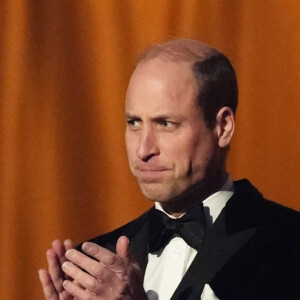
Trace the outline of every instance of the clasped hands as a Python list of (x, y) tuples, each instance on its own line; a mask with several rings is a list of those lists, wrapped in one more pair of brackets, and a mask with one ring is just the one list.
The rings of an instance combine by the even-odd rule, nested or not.
[(130, 255), (128, 246), (129, 242), (125, 235), (118, 239), (116, 247), (117, 255), (108, 250), (93, 243), (87, 242), (82, 245), (82, 249), (88, 256), (74, 249), (70, 240), (66, 240), (63, 245), (58, 239), (52, 243), (53, 248), (47, 251), (48, 270), (43, 269), (38, 271), (46, 300), (86, 300), (107, 299), (111, 300), (115, 299), (122, 300), (146, 300), (147, 297), (143, 288), (143, 276), (138, 264), (133, 261)]

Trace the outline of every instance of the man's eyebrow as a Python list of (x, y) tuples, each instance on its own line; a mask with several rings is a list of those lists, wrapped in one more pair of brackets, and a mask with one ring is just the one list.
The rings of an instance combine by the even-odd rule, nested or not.
[(125, 111), (125, 116), (124, 114), (125, 119), (140, 119), (140, 117), (134, 114), (133, 114), (126, 112)]
[[(155, 116), (151, 117), (151, 119), (155, 121), (156, 120), (164, 120), (173, 119), (177, 119), (181, 117), (181, 115), (172, 113), (161, 113), (163, 114), (158, 114)], [(125, 112), (125, 119), (141, 119), (141, 117), (135, 114), (132, 114), (128, 112)]]
[(172, 113), (174, 112), (166, 113), (163, 112), (158, 114), (157, 115), (152, 117), (151, 119), (155, 121), (168, 120), (176, 120), (174, 121), (178, 120), (178, 121), (183, 119), (183, 117), (181, 113)]
[(162, 114), (158, 115), (152, 118), (155, 120), (163, 120), (173, 118), (175, 117), (175, 115), (169, 114)]

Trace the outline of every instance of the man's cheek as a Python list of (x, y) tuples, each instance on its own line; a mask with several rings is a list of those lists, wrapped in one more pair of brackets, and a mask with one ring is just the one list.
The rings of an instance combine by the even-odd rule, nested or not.
[(182, 157), (182, 159), (180, 159), (173, 163), (174, 165), (174, 176), (176, 179), (180, 179), (183, 178), (188, 177), (189, 171), (190, 166), (189, 161), (187, 161), (185, 157)]

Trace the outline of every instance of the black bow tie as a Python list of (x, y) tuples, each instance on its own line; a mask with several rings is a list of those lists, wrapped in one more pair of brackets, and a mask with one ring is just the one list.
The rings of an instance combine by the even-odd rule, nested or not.
[(149, 235), (149, 252), (152, 253), (156, 252), (163, 247), (176, 235), (177, 235), (183, 238), (187, 244), (196, 249), (199, 250), (201, 246), (204, 239), (205, 233), (205, 218), (203, 213), (203, 209), (202, 205), (197, 205), (199, 206), (194, 207), (182, 217), (177, 219), (169, 218), (166, 214), (159, 210), (153, 209), (150, 214)]

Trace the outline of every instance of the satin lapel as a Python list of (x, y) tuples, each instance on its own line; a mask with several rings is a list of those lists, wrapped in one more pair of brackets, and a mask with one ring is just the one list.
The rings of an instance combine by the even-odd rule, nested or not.
[(124, 230), (123, 234), (129, 238), (129, 246), (132, 257), (140, 266), (144, 275), (146, 267), (148, 260), (148, 253), (149, 245), (148, 241), (149, 223), (149, 212), (155, 208), (153, 207), (133, 222)]
[(131, 253), (134, 260), (138, 263), (141, 268), (143, 272), (144, 275), (146, 268), (146, 267), (148, 260), (148, 247), (149, 249), (148, 242), (149, 222), (147, 218), (145, 221), (140, 224), (139, 230), (135, 233), (130, 240), (129, 247), (130, 245), (130, 253)]
[(199, 299), (205, 283), (210, 283), (215, 276), (232, 257), (253, 237), (257, 230), (257, 219), (256, 200), (260, 198), (260, 194), (251, 188), (249, 190), (251, 195), (245, 194), (238, 188), (234, 196), (229, 201), (227, 206), (223, 210), (212, 227), (207, 233), (204, 243), (173, 295), (171, 300), (190, 300)]
[(251, 228), (234, 234), (230, 236), (226, 236), (225, 215), (226, 214), (222, 213), (208, 234), (203, 246), (196, 256), (190, 267), (183, 278), (180, 284), (172, 296), (171, 300), (186, 300), (199, 299), (205, 283), (209, 283), (228, 261), (232, 258), (234, 254), (238, 252), (256, 232), (256, 228)]

